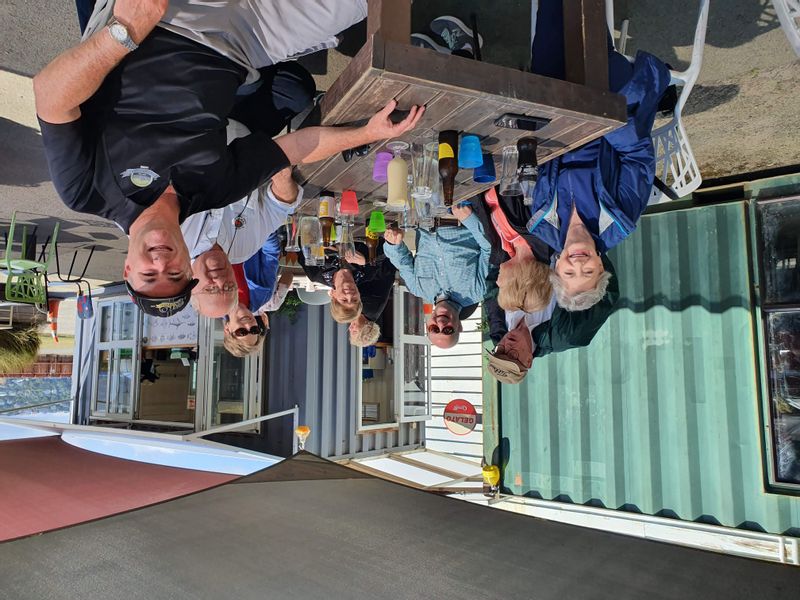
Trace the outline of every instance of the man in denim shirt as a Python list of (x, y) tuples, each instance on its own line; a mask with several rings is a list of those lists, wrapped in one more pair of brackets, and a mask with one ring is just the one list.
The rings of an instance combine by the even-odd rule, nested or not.
[(453, 215), (462, 223), (463, 227), (440, 227), (433, 233), (418, 229), (416, 258), (403, 242), (403, 234), (400, 230), (393, 228), (385, 232), (384, 253), (397, 268), (409, 291), (426, 302), (434, 304), (434, 308), (426, 324), (429, 340), (439, 348), (450, 348), (457, 344), (462, 327), (459, 316), (461, 309), (479, 302), (484, 298), (491, 246), (485, 236), (481, 222), (468, 205), (453, 206)]

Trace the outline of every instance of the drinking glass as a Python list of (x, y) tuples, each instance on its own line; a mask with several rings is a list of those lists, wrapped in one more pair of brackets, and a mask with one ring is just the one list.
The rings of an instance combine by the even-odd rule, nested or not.
[(432, 198), (434, 197), (430, 196), (422, 196), (414, 198), (418, 220), (418, 224), (420, 228), (430, 231), (433, 226), (436, 213), (436, 208)]
[(341, 235), (339, 239), (339, 256), (344, 257), (349, 252), (355, 252), (355, 247), (352, 235), (352, 223), (348, 221), (344, 221), (341, 226)]
[(405, 230), (413, 230), (418, 228), (418, 214), (416, 208), (416, 199), (412, 197), (408, 202), (406, 209), (403, 215), (402, 224), (402, 228)]
[(318, 249), (322, 247), (322, 230), (320, 220), (315, 216), (303, 216), (300, 220), (299, 228), (302, 250), (306, 261), (309, 266), (317, 266)]
[(425, 130), (411, 146), (412, 168), (412, 188), (415, 194), (424, 195), (431, 195), (432, 180), (438, 177), (438, 138), (433, 130)]
[(517, 172), (519, 155), (516, 146), (509, 145), (503, 148), (502, 163), (502, 174), (500, 182), (499, 190), (500, 196), (521, 196), (523, 192)]
[(285, 249), (286, 252), (300, 252), (301, 248), (299, 244), (300, 229), (298, 226), (298, 220), (297, 216), (287, 215), (286, 226), (289, 240)]

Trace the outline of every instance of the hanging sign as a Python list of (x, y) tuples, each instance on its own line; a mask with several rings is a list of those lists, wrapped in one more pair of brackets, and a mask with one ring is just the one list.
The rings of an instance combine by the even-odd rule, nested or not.
[(456, 435), (466, 435), (474, 430), (478, 421), (478, 416), (475, 407), (469, 402), (463, 399), (454, 399), (447, 404), (444, 410), (443, 416), (445, 425), (449, 431)]

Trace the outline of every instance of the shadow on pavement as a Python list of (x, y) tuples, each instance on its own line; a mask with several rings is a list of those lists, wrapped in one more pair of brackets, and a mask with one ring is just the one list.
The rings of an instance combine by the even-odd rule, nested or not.
[(15, 186), (37, 186), (50, 179), (40, 135), (38, 131), (0, 116), (0, 184)]

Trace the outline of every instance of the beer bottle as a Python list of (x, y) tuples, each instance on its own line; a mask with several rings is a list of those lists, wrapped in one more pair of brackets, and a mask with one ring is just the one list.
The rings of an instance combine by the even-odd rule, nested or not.
[(333, 193), (324, 189), (320, 194), (318, 210), (318, 217), (322, 227), (323, 245), (327, 247), (331, 246), (331, 231), (334, 224), (334, 216), (333, 212), (335, 199)]
[(535, 187), (537, 176), (537, 151), (538, 143), (536, 139), (531, 137), (523, 137), (517, 141), (518, 159), (518, 175), (523, 194), (523, 198), (524, 204), (529, 206), (533, 204)]
[(370, 266), (375, 266), (376, 262), (377, 253), (377, 249), (379, 241), (379, 234), (372, 232), (368, 227), (366, 230), (366, 240), (365, 240), (368, 250), (368, 261)]
[(454, 194), (455, 178), (458, 171), (458, 132), (454, 130), (447, 130), (439, 132), (439, 157), (438, 162), (439, 172), (442, 184), (443, 200), (445, 207), (452, 207)]

